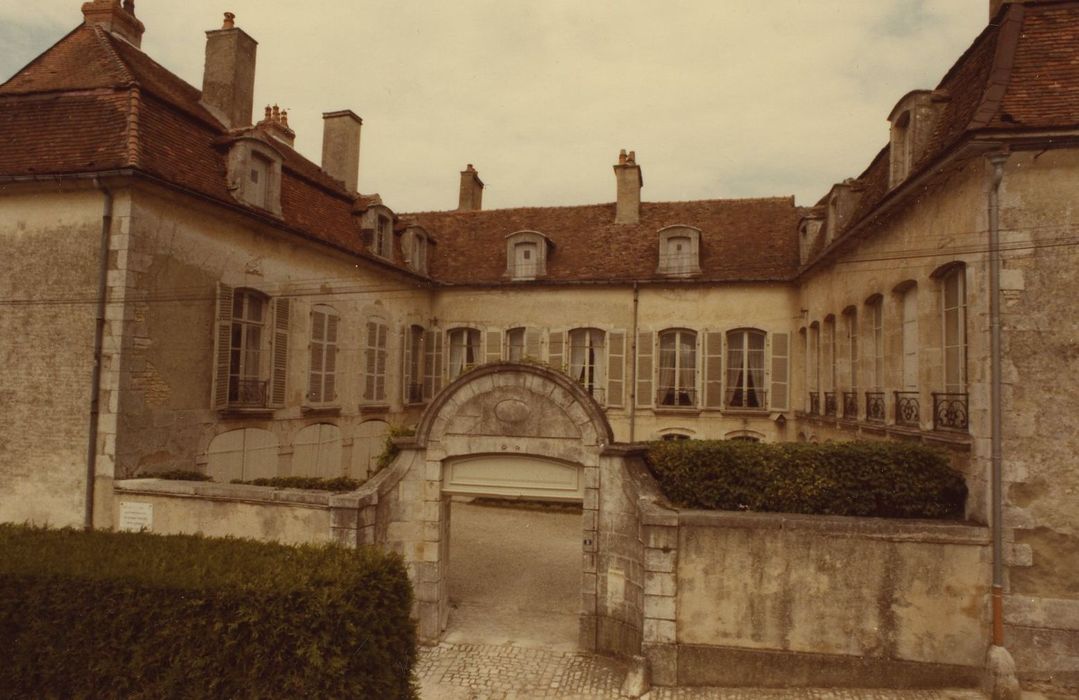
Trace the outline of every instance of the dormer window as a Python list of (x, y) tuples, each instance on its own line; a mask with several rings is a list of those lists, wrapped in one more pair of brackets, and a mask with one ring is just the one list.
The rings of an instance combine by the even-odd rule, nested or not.
[(282, 160), (280, 154), (266, 142), (254, 137), (248, 136), (235, 140), (231, 145), (228, 156), (228, 176), (229, 186), (235, 198), (241, 202), (279, 216), (281, 215), (280, 195), (282, 171)]
[(672, 276), (687, 276), (698, 275), (701, 271), (699, 263), (699, 250), (700, 230), (695, 228), (686, 226), (671, 226), (659, 231), (659, 262), (657, 273)]
[(388, 260), (393, 260), (394, 228), (394, 216), (391, 210), (380, 204), (375, 204), (364, 213), (361, 227), (364, 232), (364, 240), (368, 250), (372, 253)]
[(890, 136), (890, 163), (889, 182), (891, 188), (901, 183), (909, 176), (927, 148), (943, 104), (950, 99), (945, 91), (914, 90), (901, 98), (888, 118), (891, 125)]
[(520, 231), (507, 236), (507, 270), (506, 275), (513, 280), (531, 280), (546, 275), (546, 261), (548, 248), (552, 246), (551, 242), (541, 233), (534, 231)]
[(427, 233), (421, 228), (417, 226), (410, 226), (406, 230), (402, 240), (402, 251), (410, 268), (417, 273), (426, 275), (430, 243)]
[(390, 219), (386, 216), (380, 215), (377, 219), (374, 248), (376, 253), (383, 257), (390, 258), (392, 249), (392, 232)]

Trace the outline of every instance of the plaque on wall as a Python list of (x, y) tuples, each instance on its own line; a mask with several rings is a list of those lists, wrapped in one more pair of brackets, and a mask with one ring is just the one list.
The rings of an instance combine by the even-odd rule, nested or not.
[(119, 509), (119, 530), (133, 532), (152, 531), (153, 521), (153, 504), (149, 503), (121, 501)]

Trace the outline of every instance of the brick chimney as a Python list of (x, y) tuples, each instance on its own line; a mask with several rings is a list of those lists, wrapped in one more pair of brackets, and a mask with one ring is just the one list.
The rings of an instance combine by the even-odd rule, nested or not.
[(350, 110), (323, 113), (324, 126), (322, 156), (322, 169), (330, 176), (343, 182), (348, 192), (357, 192), (358, 188), (362, 119)]
[(643, 185), (643, 179), (640, 167), (636, 164), (634, 151), (627, 153), (624, 148), (619, 155), (619, 162), (614, 167), (617, 184), (617, 194), (615, 224), (635, 224), (639, 223), (640, 197), (640, 192)]
[(106, 30), (124, 39), (136, 47), (141, 47), (141, 39), (145, 30), (144, 24), (135, 17), (134, 0), (124, 0), (121, 5), (121, 0), (92, 0), (83, 4), (81, 9), (84, 16), (84, 23), (91, 26), (96, 25), (102, 26)]
[(280, 109), (278, 105), (268, 106), (265, 107), (265, 118), (255, 126), (273, 138), (286, 144), (291, 147), (294, 147), (295, 139), (295, 132), (289, 127), (287, 111)]
[(202, 102), (213, 111), (231, 130), (251, 126), (252, 118), (257, 42), (242, 30), (234, 26), (235, 14), (226, 11), (223, 27), (218, 30), (206, 31), (207, 38), (202, 96)]
[(482, 198), (484, 183), (480, 180), (478, 172), (472, 164), (468, 164), (465, 170), (461, 171), (458, 211), (480, 211), (482, 207)]

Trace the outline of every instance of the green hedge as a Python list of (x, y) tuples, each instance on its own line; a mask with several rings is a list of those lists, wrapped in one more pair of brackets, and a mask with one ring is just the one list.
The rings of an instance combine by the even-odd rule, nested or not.
[(690, 508), (905, 518), (962, 518), (967, 491), (963, 476), (951, 469), (944, 453), (917, 444), (897, 442), (849, 442), (820, 444), (685, 440), (651, 443), (646, 458), (665, 495), (678, 506)]
[(56, 698), (268, 698), (273, 697), (414, 698), (415, 629), (410, 619), (412, 592), (399, 556), (371, 550), (354, 551), (333, 547), (288, 547), (245, 540), (38, 529), (0, 525), (0, 696)]
[(311, 477), (274, 477), (270, 478), (261, 478), (247, 481), (235, 480), (231, 483), (284, 488), (333, 491), (337, 493), (354, 491), (362, 486), (363, 482), (346, 477), (323, 478)]

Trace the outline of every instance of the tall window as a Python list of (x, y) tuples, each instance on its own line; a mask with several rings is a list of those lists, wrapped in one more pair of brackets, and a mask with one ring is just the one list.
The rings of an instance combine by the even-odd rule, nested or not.
[(597, 329), (582, 328), (571, 330), (569, 334), (570, 353), (569, 360), (569, 375), (592, 395), (601, 398), (602, 388), (606, 380), (604, 363), (605, 359), (604, 350), (604, 332)]
[(449, 357), (448, 378), (452, 382), (464, 372), (478, 364), (480, 356), (480, 349), (481, 335), (479, 330), (464, 328), (451, 329), (448, 334), (449, 346)]
[(405, 378), (406, 384), (405, 394), (407, 403), (422, 403), (424, 399), (423, 391), (425, 350), (424, 345), (424, 330), (422, 326), (411, 325), (408, 332), (406, 351), (407, 352)]
[(811, 325), (809, 333), (808, 366), (808, 388), (811, 393), (817, 393), (820, 389), (820, 327), (819, 323), (815, 322)]
[(387, 341), (388, 327), (386, 323), (379, 319), (371, 318), (366, 325), (365, 342), (365, 384), (363, 397), (366, 402), (380, 403), (386, 400)]
[(266, 382), (262, 380), (262, 344), (267, 304), (265, 298), (251, 290), (238, 290), (234, 292), (231, 330), (228, 399), (229, 404), (240, 406), (266, 406)]
[(659, 334), (659, 370), (657, 404), (663, 406), (696, 406), (696, 333), (686, 330), (667, 330)]
[(428, 242), (425, 235), (418, 233), (414, 233), (411, 240), (411, 254), (410, 256), (412, 268), (417, 271), (425, 274), (427, 270), (427, 258)]
[(823, 334), (821, 339), (822, 353), (822, 391), (831, 392), (835, 390), (836, 383), (836, 359), (837, 355), (835, 321), (834, 315), (828, 315), (823, 324)]
[(507, 331), (506, 336), (506, 357), (509, 362), (520, 362), (525, 356), (525, 328), (514, 328)]
[(873, 358), (872, 369), (872, 387), (874, 391), (882, 391), (884, 386), (884, 348), (883, 325), (883, 300), (880, 296), (869, 302), (869, 312), (871, 324), (871, 337)]
[(856, 310), (850, 309), (844, 315), (846, 340), (848, 361), (847, 391), (852, 392), (857, 392), (858, 380), (858, 365), (859, 357), (857, 319)]
[(944, 391), (948, 393), (963, 393), (966, 388), (966, 339), (965, 270), (961, 267), (957, 267), (944, 276), (942, 281), (943, 309)]
[(765, 364), (765, 333), (757, 330), (737, 330), (727, 333), (728, 350), (727, 379), (727, 407), (735, 408), (761, 409), (766, 407), (764, 368)]
[(390, 217), (380, 214), (377, 218), (374, 243), (374, 252), (379, 255), (385, 258), (390, 258), (392, 254), (392, 223)]
[(917, 287), (912, 285), (902, 293), (902, 385), (904, 391), (918, 391), (918, 310)]
[(311, 332), (308, 400), (314, 403), (332, 403), (337, 399), (335, 390), (338, 316), (335, 310), (328, 306), (318, 305), (311, 310)]

